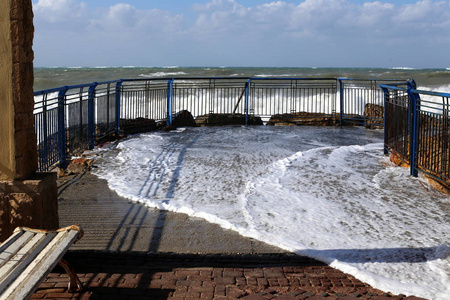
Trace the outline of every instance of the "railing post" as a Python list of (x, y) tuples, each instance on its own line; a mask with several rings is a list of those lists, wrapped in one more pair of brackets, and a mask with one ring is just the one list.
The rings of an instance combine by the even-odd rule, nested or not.
[[(42, 158), (45, 168), (47, 168), (48, 158), (48, 143), (47, 130), (48, 132), (47, 123), (47, 98), (48, 94), (44, 92), (43, 97), (43, 103), (42, 107), (43, 111), (43, 118), (42, 139), (41, 143), (43, 143), (43, 153)], [(41, 166), (40, 171), (42, 168), (42, 163), (41, 161)]]
[(95, 105), (94, 101), (95, 97), (95, 90), (98, 84), (96, 81), (89, 86), (88, 95), (88, 129), (89, 145), (89, 149), (94, 149), (95, 145)]
[(121, 109), (121, 98), (122, 86), (123, 80), (121, 80), (116, 83), (115, 92), (116, 90), (116, 127), (115, 132), (118, 137), (120, 134), (120, 127)]
[(250, 79), (248, 79), (246, 83), (245, 96), (245, 125), (248, 125), (249, 115), (249, 95), (250, 83)]
[(408, 81), (408, 86), (407, 90), (411, 103), (410, 108), (411, 106), (410, 143), (410, 175), (414, 177), (418, 177), (418, 170), (417, 166), (418, 160), (418, 133), (419, 120), (418, 116), (419, 116), (418, 112), (420, 104), (420, 96), (413, 90), (417, 89), (414, 80)]
[(344, 126), (343, 125), (343, 118), (344, 110), (343, 112), (344, 104), (344, 88), (342, 79), (339, 78), (338, 81), (339, 81), (340, 99), (340, 127)]
[(387, 135), (386, 116), (386, 111), (389, 106), (387, 104), (390, 98), (390, 94), (388, 89), (382, 85), (380, 85), (381, 88), (384, 94), (384, 102), (383, 119), (384, 137), (384, 154), (387, 155), (389, 154), (389, 151), (387, 147), (387, 143), (388, 143), (387, 139)]
[(168, 85), (167, 104), (167, 125), (171, 126), (173, 122), (172, 120), (173, 100), (173, 86), (174, 78), (173, 78), (168, 81)]
[[(66, 85), (63, 90), (59, 91), (58, 96), (58, 137), (57, 141), (58, 145), (59, 167), (66, 170), (67, 164), (67, 142), (66, 137), (65, 114), (65, 96), (68, 89)], [(46, 148), (45, 155), (49, 154), (48, 153)], [(47, 136), (47, 133), (45, 131), (44, 136)], [(46, 126), (46, 119), (44, 123)]]

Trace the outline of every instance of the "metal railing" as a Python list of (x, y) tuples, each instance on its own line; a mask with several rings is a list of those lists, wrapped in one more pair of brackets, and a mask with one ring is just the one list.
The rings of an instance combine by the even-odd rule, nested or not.
[(336, 108), (337, 78), (279, 78), (275, 79), (267, 78), (256, 78), (249, 81), (250, 91), (250, 101), (249, 105), (251, 113), (267, 119), (274, 115), (300, 112), (315, 113), (320, 113), (329, 116), (336, 117)]
[(35, 104), (34, 111), (35, 123), (38, 145), (38, 167), (40, 171), (50, 170), (58, 163), (64, 168), (69, 155), (75, 155), (87, 149), (92, 149), (97, 141), (101, 140), (119, 128), (118, 115), (119, 104), (115, 85), (116, 81), (93, 83), (84, 85), (66, 86), (48, 90), (34, 92)]
[(337, 120), (340, 116), (341, 126), (343, 120), (362, 124), (365, 119), (363, 107), (369, 103), (377, 103), (381, 89), (375, 85), (380, 81), (328, 78), (175, 78), (126, 79), (104, 82), (96, 82), (82, 85), (66, 86), (53, 89), (35, 92), (35, 126), (38, 140), (39, 166), (40, 171), (50, 170), (57, 166), (65, 167), (67, 159), (72, 155), (76, 155), (86, 149), (92, 149), (94, 145), (114, 133), (119, 135), (121, 120), (143, 118), (159, 121), (165, 120), (168, 124), (172, 124), (173, 116), (183, 110), (187, 110), (195, 117), (210, 114), (244, 114), (247, 122), (250, 116), (259, 116), (266, 122), (272, 115), (299, 113), (317, 113), (326, 115)]
[(449, 114), (450, 106), (449, 102), (450, 94), (420, 90), (417, 90), (414, 81), (409, 81), (402, 84), (394, 85), (381, 85), (385, 95), (386, 122), (385, 127), (385, 153), (391, 152), (410, 165), (411, 175), (417, 176), (420, 171), (432, 177), (449, 187), (450, 179), (450, 119)]
[(381, 84), (390, 84), (400, 81), (397, 79), (361, 79), (339, 78), (340, 92), (340, 119), (342, 123), (352, 123), (360, 125), (368, 125), (368, 123), (373, 126), (384, 126), (384, 121), (383, 110), (381, 109), (384, 105), (384, 97), (383, 92), (380, 87)]

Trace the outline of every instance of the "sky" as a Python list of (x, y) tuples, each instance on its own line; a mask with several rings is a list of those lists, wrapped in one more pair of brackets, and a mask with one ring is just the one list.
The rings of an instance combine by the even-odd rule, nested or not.
[(94, 0), (89, 1), (69, 0), (33, 0), (34, 24), (35, 30), (34, 41), (35, 67), (56, 67), (136, 66), (149, 67), (175, 66), (284, 67), (371, 67), (450, 68), (450, 1), (434, 0), (415, 1), (411, 0), (368, 1), (360, 0), (286, 0), (282, 1), (250, 0), (124, 0), (120, 1)]

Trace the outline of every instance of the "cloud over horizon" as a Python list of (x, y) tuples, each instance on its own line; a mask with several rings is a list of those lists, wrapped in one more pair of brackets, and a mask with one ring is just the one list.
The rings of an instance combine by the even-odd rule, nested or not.
[(117, 3), (105, 8), (92, 6), (86, 2), (75, 0), (33, 0), (35, 19), (35, 66), (96, 66), (100, 65), (117, 66), (127, 65), (148, 66), (174, 65), (187, 66), (327, 66), (372, 67), (406, 66), (413, 67), (450, 67), (450, 59), (447, 54), (450, 42), (450, 2), (425, 0), (399, 5), (393, 3), (376, 1), (363, 3), (346, 0), (307, 0), (294, 3), (281, 1), (265, 2), (251, 7), (238, 0), (214, 0), (204, 3), (192, 3), (190, 10), (182, 14), (158, 8), (144, 9), (125, 3)]

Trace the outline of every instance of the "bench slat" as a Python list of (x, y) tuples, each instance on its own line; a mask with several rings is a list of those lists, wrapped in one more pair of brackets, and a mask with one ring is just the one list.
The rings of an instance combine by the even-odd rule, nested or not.
[(37, 241), (37, 244), (31, 244), (26, 245), (29, 251), (31, 250), (27, 256), (19, 263), (15, 265), (15, 269), (9, 270), (9, 273), (4, 280), (0, 283), (0, 293), (2, 296), (0, 299), (4, 299), (3, 297), (9, 293), (5, 292), (12, 289), (17, 285), (18, 279), (19, 274), (23, 273), (34, 260), (53, 239), (56, 233), (51, 233), (47, 235), (37, 235), (33, 238), (33, 242)]
[(25, 244), (34, 236), (32, 233), (28, 232), (16, 232), (11, 238), (4, 242), (0, 248), (0, 268), (14, 256), (21, 247)]
[(21, 236), (24, 234), (24, 231), (17, 231), (15, 230), (11, 236), (5, 241), (0, 245), (0, 252), (2, 252), (4, 251), (12, 244)]
[[(31, 251), (40, 243), (44, 236), (40, 235), (36, 235), (32, 233), (26, 232), (18, 241), (17, 239), (17, 244), (11, 245), (13, 246), (9, 248), (5, 251), (8, 251), (8, 258), (1, 267), (0, 272), (0, 292), (4, 290), (4, 286), (8, 284), (5, 279), (22, 261), (28, 254)], [(26, 241), (21, 241), (21, 239), (25, 240)]]
[(62, 231), (51, 237), (51, 241), (47, 244), (45, 242), (45, 248), (40, 246), (35, 249), (37, 252), (36, 259), (29, 264), (24, 271), (23, 269), (15, 281), (5, 292), (0, 299), (24, 299), (28, 298), (45, 278), (45, 277), (56, 265), (71, 245), (78, 239), (79, 233), (77, 230), (69, 230), (67, 231)]

